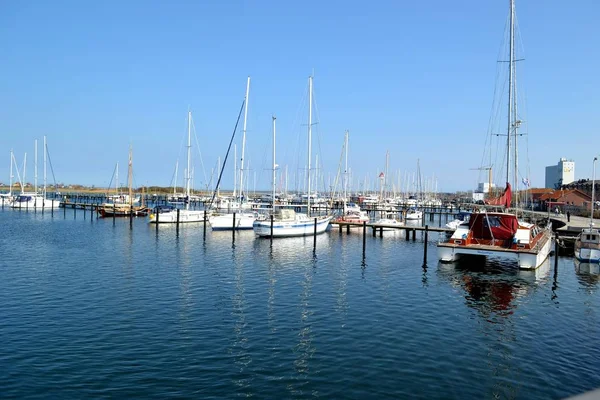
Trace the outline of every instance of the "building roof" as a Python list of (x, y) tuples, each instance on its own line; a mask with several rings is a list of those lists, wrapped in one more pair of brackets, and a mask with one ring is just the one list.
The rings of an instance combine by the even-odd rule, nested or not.
[(547, 200), (561, 201), (561, 200), (570, 195), (574, 195), (579, 197), (587, 201), (591, 201), (591, 196), (580, 190), (576, 189), (567, 189), (565, 190), (553, 190), (552, 192), (541, 195), (539, 199), (544, 201)]

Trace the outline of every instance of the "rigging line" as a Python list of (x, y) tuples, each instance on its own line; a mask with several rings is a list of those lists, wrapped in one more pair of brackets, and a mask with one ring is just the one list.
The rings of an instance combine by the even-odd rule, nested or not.
[(242, 102), (235, 126), (232, 134), (226, 154), (223, 163), (216, 186), (209, 204), (209, 209), (211, 209), (218, 189), (224, 172), (227, 160), (237, 129), (242, 113), (245, 104), (246, 98)]
[(204, 178), (204, 182), (208, 181), (207, 180), (207, 177), (205, 168), (200, 148), (200, 143), (198, 139), (194, 121), (193, 116), (192, 119), (192, 127), (194, 134), (194, 136), (196, 143), (197, 150), (200, 158), (200, 161)]
[(48, 146), (46, 142), (46, 147), (45, 149), (49, 164), (50, 164), (50, 169), (52, 174), (55, 187), (55, 190), (57, 190), (57, 184), (54, 173), (53, 167), (48, 149)]
[(117, 163), (115, 163), (115, 167), (113, 169), (113, 175), (112, 173), (111, 178), (108, 185), (106, 194), (108, 197), (108, 195), (110, 191), (111, 186), (116, 173)]

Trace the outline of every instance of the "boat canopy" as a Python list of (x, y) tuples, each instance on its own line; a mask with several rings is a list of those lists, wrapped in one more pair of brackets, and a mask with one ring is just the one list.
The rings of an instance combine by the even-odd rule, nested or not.
[(469, 226), (474, 238), (479, 239), (495, 239), (504, 240), (511, 239), (517, 231), (519, 224), (516, 216), (511, 214), (501, 213), (476, 213), (471, 215)]

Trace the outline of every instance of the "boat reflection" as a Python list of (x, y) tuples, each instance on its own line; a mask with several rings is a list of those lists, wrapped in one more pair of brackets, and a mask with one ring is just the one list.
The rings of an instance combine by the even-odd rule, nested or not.
[(466, 292), (465, 299), (468, 306), (477, 310), (486, 317), (494, 314), (502, 316), (511, 315), (516, 307), (517, 299), (524, 297), (533, 291), (541, 284), (547, 281), (550, 275), (550, 263), (548, 259), (535, 270), (525, 270), (515, 269), (511, 263), (498, 260), (470, 260), (465, 259), (449, 264), (439, 263), (437, 273), (440, 279), (450, 282), (452, 286), (461, 288)]
[(596, 288), (600, 280), (600, 264), (596, 263), (589, 263), (581, 262), (575, 259), (575, 268), (576, 276), (580, 284), (585, 288), (589, 289)]

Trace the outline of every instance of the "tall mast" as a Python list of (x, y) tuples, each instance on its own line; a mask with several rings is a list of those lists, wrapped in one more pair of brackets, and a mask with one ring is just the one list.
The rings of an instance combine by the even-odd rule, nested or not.
[(10, 151), (10, 172), (9, 181), (10, 179), (9, 188), (9, 194), (12, 195), (12, 185), (14, 176), (13, 175), (13, 161), (14, 157), (13, 150), (12, 148)]
[(276, 159), (276, 117), (272, 116), (273, 143), (272, 152), (273, 165), (272, 180), (272, 211), (274, 214), (275, 208), (276, 183), (276, 166), (277, 168)]
[(187, 160), (186, 183), (186, 210), (189, 209), (189, 205), (190, 201), (189, 202), (190, 192), (190, 177), (191, 155), (191, 111), (188, 111), (188, 132), (187, 155)]
[(245, 147), (247, 126), (248, 104), (249, 99), (250, 77), (248, 75), (244, 107), (244, 118), (243, 127), (242, 146), (240, 163), (239, 192), (240, 204), (241, 204), (243, 193), (243, 185), (244, 165)]
[(593, 167), (592, 188), (592, 200), (591, 205), (590, 224), (590, 230), (593, 226), (594, 211), (595, 195), (595, 174), (597, 157), (594, 157), (593, 162)]
[(128, 188), (129, 204), (131, 208), (133, 202), (132, 183), (132, 147), (130, 143), (129, 155), (128, 168)]
[(308, 163), (307, 170), (308, 180), (307, 185), (308, 189), (307, 208), (307, 215), (310, 216), (311, 190), (311, 156), (312, 124), (312, 93), (313, 77), (309, 75), (309, 104), (308, 127)]
[(233, 162), (234, 170), (234, 178), (233, 180), (234, 184), (232, 196), (235, 199), (237, 196), (237, 192), (236, 188), (237, 184), (237, 147), (235, 143), (234, 146), (234, 164)]
[(44, 199), (46, 198), (47, 184), (47, 171), (46, 167), (47, 161), (47, 146), (46, 137), (44, 134), (43, 139), (43, 195)]
[(116, 165), (115, 178), (115, 184), (116, 194), (120, 193), (119, 192), (118, 172), (119, 168), (119, 164), (117, 161)]
[(38, 143), (36, 138), (34, 141), (34, 191), (37, 195), (37, 182), (38, 176), (37, 157), (37, 153), (38, 147), (37, 145)]
[(175, 175), (173, 191), (173, 194), (175, 197), (177, 188), (178, 170), (178, 159), (176, 162)]
[(344, 145), (345, 155), (344, 181), (344, 188), (343, 207), (343, 211), (345, 215), (346, 209), (347, 194), (348, 182), (348, 138), (349, 134), (347, 129), (345, 135)]
[(507, 144), (507, 168), (506, 183), (510, 182), (510, 170), (511, 158), (510, 154), (511, 148), (511, 142), (510, 138), (512, 133), (513, 102), (513, 81), (514, 59), (514, 0), (510, 0), (510, 27), (509, 66), (509, 85), (508, 108)]

